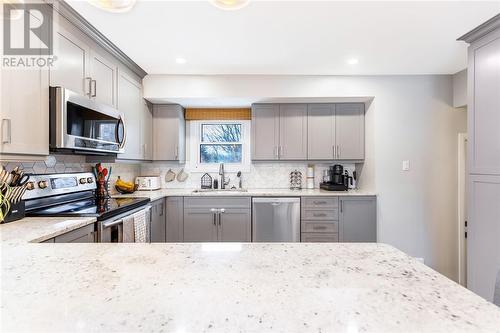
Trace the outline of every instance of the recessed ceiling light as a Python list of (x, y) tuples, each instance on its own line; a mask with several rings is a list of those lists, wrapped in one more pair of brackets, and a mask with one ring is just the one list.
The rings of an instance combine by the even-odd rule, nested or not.
[(226, 10), (235, 10), (240, 9), (246, 6), (250, 1), (251, 0), (211, 0), (211, 3), (215, 6), (221, 9)]
[(121, 13), (126, 12), (130, 10), (135, 6), (136, 0), (89, 0), (89, 3), (96, 7), (109, 12), (117, 13)]
[(351, 58), (347, 60), (347, 63), (350, 65), (355, 65), (359, 63), (359, 59), (355, 58)]
[(186, 59), (182, 58), (183, 57), (179, 57), (175, 59), (176, 63), (179, 64), (185, 64), (187, 62)]

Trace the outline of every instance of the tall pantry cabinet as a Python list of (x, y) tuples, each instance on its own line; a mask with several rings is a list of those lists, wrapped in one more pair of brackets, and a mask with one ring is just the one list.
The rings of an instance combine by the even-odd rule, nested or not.
[(497, 16), (463, 36), (459, 39), (471, 44), (468, 51), (468, 91), (469, 183), (469, 206), (467, 255), (468, 259), (467, 265), (468, 269), (467, 276), (468, 288), (491, 302), (494, 295), (497, 276), (500, 272), (500, 95), (500, 15)]

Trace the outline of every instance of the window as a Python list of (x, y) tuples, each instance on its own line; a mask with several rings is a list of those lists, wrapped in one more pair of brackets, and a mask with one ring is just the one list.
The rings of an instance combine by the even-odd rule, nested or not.
[(247, 171), (249, 168), (250, 158), (249, 135), (250, 121), (190, 121), (189, 133), (190, 142), (189, 146), (191, 151), (189, 152), (190, 159), (189, 163), (193, 171), (208, 172), (216, 172), (220, 163), (226, 163), (226, 167), (229, 172), (242, 171)]

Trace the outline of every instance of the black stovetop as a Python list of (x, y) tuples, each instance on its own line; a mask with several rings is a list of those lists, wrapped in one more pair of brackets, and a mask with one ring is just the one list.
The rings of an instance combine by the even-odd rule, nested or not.
[(151, 200), (148, 198), (113, 198), (97, 200), (93, 198), (84, 199), (67, 202), (52, 206), (43, 207), (38, 209), (27, 212), (26, 216), (51, 216), (74, 217), (95, 217), (99, 220), (104, 220), (147, 204)]

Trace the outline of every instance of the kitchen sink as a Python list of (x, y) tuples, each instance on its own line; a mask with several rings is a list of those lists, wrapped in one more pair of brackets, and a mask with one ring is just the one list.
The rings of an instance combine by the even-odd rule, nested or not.
[(248, 190), (247, 189), (229, 188), (227, 189), (197, 189), (193, 190), (193, 193), (225, 193), (230, 192), (228, 193), (235, 192), (248, 192)]

